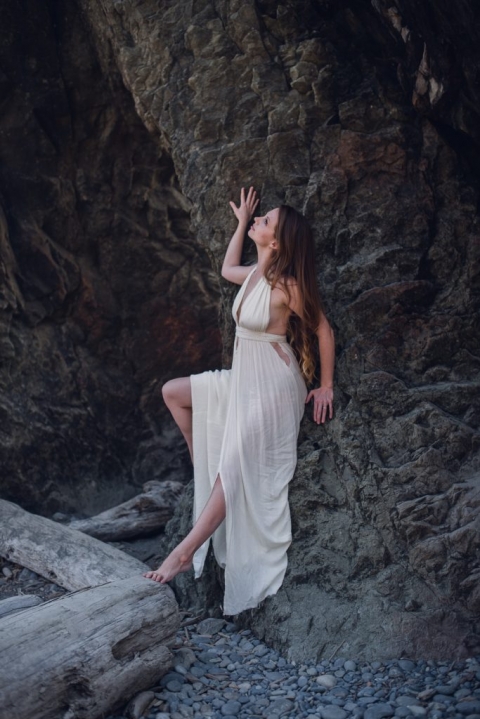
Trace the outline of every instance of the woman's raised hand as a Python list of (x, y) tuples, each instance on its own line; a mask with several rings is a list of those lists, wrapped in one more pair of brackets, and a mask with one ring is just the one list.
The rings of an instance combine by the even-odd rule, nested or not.
[(251, 186), (245, 199), (245, 191), (243, 187), (241, 188), (240, 205), (238, 208), (232, 200), (229, 203), (238, 221), (247, 225), (252, 216), (259, 201), (256, 197), (256, 191)]

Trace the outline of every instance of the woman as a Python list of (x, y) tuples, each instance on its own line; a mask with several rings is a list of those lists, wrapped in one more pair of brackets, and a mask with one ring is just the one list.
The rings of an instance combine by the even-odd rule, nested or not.
[[(253, 188), (246, 194), (242, 187), (239, 207), (229, 202), (239, 222), (228, 247), (222, 269), (223, 278), (242, 286), (233, 305), (236, 333), (232, 369), (210, 372), (169, 381), (163, 386), (163, 396), (188, 445), (194, 468), (194, 527), (157, 570), (142, 575), (162, 583), (168, 582), (178, 573), (194, 567), (196, 579), (201, 575), (211, 536), (216, 560), (225, 570), (224, 614), (231, 615), (256, 606), (266, 597), (277, 592), (283, 581), (291, 537), (288, 486), (295, 469), (298, 431), (306, 403), (314, 399), (313, 418), (318, 424), (333, 416), (334, 335), (321, 307), (314, 270), (314, 246), (310, 228), (304, 217), (288, 206), (275, 208), (262, 217), (256, 217), (247, 234), (256, 244), (258, 263), (251, 267), (240, 265), (244, 235), (258, 202)], [(321, 386), (308, 392), (304, 381), (312, 382), (315, 366), (312, 338), (318, 339), (321, 364)], [(293, 347), (287, 341), (287, 331)]]

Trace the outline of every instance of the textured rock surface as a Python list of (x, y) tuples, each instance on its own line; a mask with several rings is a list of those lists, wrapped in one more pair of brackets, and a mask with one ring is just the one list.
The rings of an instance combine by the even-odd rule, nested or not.
[[(480, 259), (476, 165), (479, 102), (474, 78), (480, 64), (473, 2), (464, 2), (454, 19), (446, 2), (417, 4), (413, 2), (261, 2), (120, 0), (102, 3), (79, 0), (93, 34), (104, 76), (117, 84), (116, 66), (148, 133), (143, 142), (160, 144), (178, 181), (177, 201), (189, 212), (197, 244), (172, 240), (172, 253), (204, 247), (216, 273), (233, 226), (227, 203), (242, 184), (254, 184), (261, 193), (263, 210), (285, 201), (306, 212), (316, 231), (321, 287), (338, 340), (335, 420), (318, 429), (307, 417), (300, 435), (298, 468), (290, 493), (294, 537), (282, 590), (242, 618), (261, 636), (293, 656), (329, 656), (340, 647), (347, 656), (461, 656), (479, 651), (478, 495), (479, 343), (478, 294)], [(212, 562), (207, 577), (197, 582), (184, 574), (175, 583), (180, 599), (193, 605), (209, 602), (212, 614), (219, 613), (220, 584)], [(192, 504), (187, 494), (165, 540), (171, 545), (188, 529)], [(222, 285), (222, 326), (227, 360), (233, 331), (228, 316), (233, 290)], [(210, 288), (202, 296), (207, 310), (215, 297)], [(133, 204), (127, 216), (138, 222), (139, 208)], [(122, 286), (114, 297), (127, 305)], [(147, 345), (144, 362), (156, 355)], [(101, 132), (91, 142), (95, 149), (103, 136)]]
[(219, 363), (221, 338), (217, 326), (217, 281), (191, 234), (188, 203), (180, 192), (171, 159), (141, 122), (113, 64), (101, 70), (79, 11), (73, 2), (31, 4), (27, 17), (21, 6), (2, 2), (0, 182), (0, 485), (2, 497), (20, 503), (23, 508), (50, 516), (58, 510), (90, 515), (117, 504), (140, 491), (145, 480), (174, 476), (183, 480), (190, 476), (180, 434), (166, 418), (160, 391), (163, 378)]

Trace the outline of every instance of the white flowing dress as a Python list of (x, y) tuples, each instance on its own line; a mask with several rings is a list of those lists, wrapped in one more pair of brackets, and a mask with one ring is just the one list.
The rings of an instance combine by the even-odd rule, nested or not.
[[(288, 485), (294, 473), (297, 459), (297, 441), (300, 422), (304, 413), (307, 390), (293, 351), (284, 336), (266, 333), (270, 318), (271, 287), (263, 276), (242, 302), (249, 281), (254, 271), (254, 266), (236, 296), (232, 311), (236, 326), (236, 336), (231, 370), (208, 371), (191, 376), (193, 420), (194, 494), (193, 523), (197, 521), (209, 497), (216, 479), (220, 475), (226, 501), (226, 518), (211, 537), (216, 561), (225, 571), (224, 615), (234, 615), (246, 609), (256, 607), (264, 598), (277, 592), (283, 581), (287, 565), (287, 550), (291, 542), (291, 524), (288, 500)], [(194, 554), (193, 564), (196, 579), (201, 576), (210, 542), (209, 538)]]

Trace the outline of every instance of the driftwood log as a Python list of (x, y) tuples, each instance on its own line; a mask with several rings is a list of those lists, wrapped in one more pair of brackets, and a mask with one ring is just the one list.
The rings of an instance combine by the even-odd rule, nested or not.
[(44, 603), (41, 597), (34, 595), (18, 595), (16, 596), (9, 597), (0, 601), (0, 619), (6, 616), (36, 605)]
[(171, 665), (172, 656), (168, 647), (173, 644), (180, 621), (178, 606), (171, 588), (141, 576), (150, 569), (146, 564), (99, 540), (43, 517), (28, 513), (13, 503), (0, 499), (0, 555), (26, 567), (68, 589), (76, 591), (0, 618), (0, 719), (95, 719), (115, 710), (140, 691), (154, 685)]
[(178, 608), (171, 588), (138, 575), (71, 593), (0, 619), (0, 719), (96, 719), (118, 708), (138, 692), (153, 686), (171, 665), (172, 655), (168, 647), (173, 645), (180, 620)]
[(140, 574), (151, 569), (139, 560), (95, 538), (46, 518), (27, 512), (14, 503), (0, 499), (0, 555), (31, 570), (68, 590), (76, 590), (91, 586), (96, 586), (112, 580), (130, 577), (135, 574)]
[(70, 521), (69, 527), (106, 541), (115, 541), (147, 535), (162, 529), (172, 516), (185, 486), (171, 480), (161, 481), (152, 480), (144, 484), (142, 493), (119, 505), (87, 519)]

